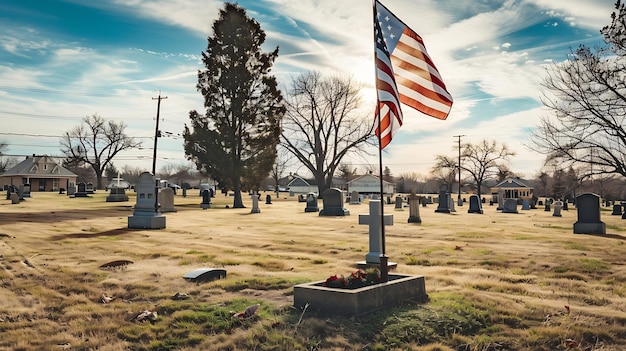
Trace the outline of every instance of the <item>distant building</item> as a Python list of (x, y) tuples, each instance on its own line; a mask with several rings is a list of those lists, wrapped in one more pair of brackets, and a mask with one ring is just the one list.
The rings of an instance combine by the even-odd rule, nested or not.
[[(497, 184), (491, 188), (492, 201), (499, 203), (504, 203), (499, 200), (505, 200), (510, 198), (523, 200), (526, 199), (531, 199), (534, 195), (534, 188), (529, 186), (522, 180), (518, 178), (508, 178), (503, 181)], [(501, 189), (504, 197), (503, 199), (498, 199), (498, 195)]]
[[(287, 185), (287, 189), (291, 192), (299, 194), (306, 194), (310, 192), (317, 193), (319, 190), (318, 185), (314, 178), (312, 179), (306, 179), (302, 177), (297, 175), (293, 175), (291, 181)], [(346, 182), (342, 179), (337, 178), (333, 178), (332, 182), (331, 187), (340, 189), (341, 190), (345, 190), (346, 186)]]
[[(380, 178), (371, 174), (367, 174), (358, 177), (348, 182), (347, 183), (347, 187), (348, 193), (352, 193), (354, 190), (360, 194), (380, 194), (381, 185), (380, 184)], [(387, 194), (390, 195), (395, 193), (395, 188), (394, 184), (383, 180), (383, 194)]]
[(46, 155), (38, 156), (32, 155), (0, 175), (0, 186), (3, 190), (8, 185), (18, 186), (24, 184), (30, 184), (32, 192), (43, 191), (58, 191), (60, 187), (67, 189), (68, 183), (76, 183), (77, 175), (57, 163), (50, 157)]

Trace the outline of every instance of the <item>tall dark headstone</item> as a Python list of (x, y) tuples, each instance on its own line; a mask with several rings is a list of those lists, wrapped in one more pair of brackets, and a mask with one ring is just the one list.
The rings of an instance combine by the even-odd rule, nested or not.
[(434, 211), (437, 213), (451, 213), (450, 205), (449, 203), (451, 198), (450, 195), (445, 187), (442, 187), (439, 192), (438, 202), (438, 206), (436, 210)]
[(611, 214), (612, 215), (617, 215), (621, 216), (622, 214), (622, 206), (620, 204), (617, 204), (613, 205), (613, 210)]
[(83, 182), (81, 182), (77, 184), (77, 190), (74, 195), (74, 197), (88, 197), (88, 194), (86, 190), (86, 184)]
[(480, 199), (479, 199), (478, 195), (470, 195), (469, 200), (469, 206), (468, 213), (474, 213), (483, 214), (483, 211)]
[(204, 189), (201, 194), (202, 196), (202, 201), (200, 205), (200, 207), (204, 210), (205, 210), (211, 207), (211, 202), (210, 189)]
[(590, 193), (585, 193), (576, 197), (576, 205), (578, 217), (578, 221), (573, 225), (574, 234), (606, 234), (606, 225), (600, 219), (600, 199), (598, 195)]
[(323, 195), (323, 207), (319, 214), (321, 216), (346, 216), (351, 214), (344, 206), (343, 202), (343, 198), (341, 190), (336, 188), (331, 188), (324, 191)]

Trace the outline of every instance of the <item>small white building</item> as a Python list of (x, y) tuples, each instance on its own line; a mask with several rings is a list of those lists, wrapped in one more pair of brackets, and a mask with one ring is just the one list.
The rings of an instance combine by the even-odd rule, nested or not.
[[(349, 194), (355, 191), (361, 194), (380, 194), (380, 178), (371, 174), (367, 174), (358, 177), (352, 180), (347, 182), (347, 189)], [(395, 189), (394, 184), (383, 180), (383, 194), (391, 195), (395, 193)]]
[(296, 175), (292, 177), (294, 178), (288, 183), (287, 188), (289, 191), (298, 194), (306, 194), (311, 192), (316, 193), (318, 192), (318, 188), (317, 184), (312, 184), (313, 182)]

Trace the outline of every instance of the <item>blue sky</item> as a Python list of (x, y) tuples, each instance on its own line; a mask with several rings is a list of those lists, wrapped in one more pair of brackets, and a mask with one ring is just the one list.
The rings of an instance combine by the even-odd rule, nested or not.
[[(203, 68), (199, 58), (223, 2), (210, 0), (0, 0), (0, 139), (9, 142), (8, 155), (48, 154), (60, 155), (59, 138), (64, 132), (80, 124), (84, 116), (96, 114), (126, 124), (128, 134), (143, 141), (142, 149), (123, 152), (114, 161), (119, 168), (125, 164), (151, 169), (157, 95), (162, 94), (160, 129), (173, 135), (159, 139), (157, 168), (186, 163), (180, 135), (192, 109), (203, 110), (202, 97), (195, 89), (197, 70)], [(527, 177), (533, 177), (541, 168), (543, 156), (526, 149), (529, 133), (547, 113), (540, 103), (541, 81), (546, 63), (563, 61), (580, 44), (591, 46), (601, 44), (600, 28), (609, 24), (615, 0), (528, 0), (524, 1), (462, 0), (382, 0), (386, 6), (422, 37), (455, 102), (448, 120), (442, 122), (404, 107), (405, 123), (385, 151), (382, 162), (396, 175), (407, 172), (428, 173), (437, 154), (457, 155), (455, 135), (464, 135), (462, 142), (478, 142), (484, 138), (504, 143), (518, 154), (510, 162), (510, 169)], [(261, 26), (267, 36), (264, 51), (280, 46), (279, 56), (272, 72), (283, 86), (301, 72), (313, 70), (329, 75), (352, 76), (363, 84), (364, 107), (374, 102), (372, 2), (362, 0), (243, 0), (238, 2)], [(378, 165), (374, 150), (373, 155), (348, 160), (363, 170), (366, 164)]]

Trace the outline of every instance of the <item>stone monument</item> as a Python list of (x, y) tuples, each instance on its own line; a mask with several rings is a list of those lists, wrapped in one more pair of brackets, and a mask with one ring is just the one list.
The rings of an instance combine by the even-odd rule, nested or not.
[(128, 216), (128, 228), (133, 229), (163, 229), (166, 225), (166, 217), (160, 213), (159, 208), (156, 190), (157, 185), (155, 179), (151, 173), (143, 172), (139, 177), (136, 187), (137, 199), (132, 216)]
[[(381, 208), (382, 205), (380, 200), (369, 200), (369, 215), (359, 214), (358, 219), (360, 225), (369, 225), (369, 252), (366, 254), (364, 262), (358, 262), (359, 266), (376, 265), (380, 265), (380, 256), (382, 253), (382, 231), (383, 219), (381, 213), (382, 209)], [(393, 225), (393, 215), (389, 214), (384, 214), (384, 225), (390, 226)], [(394, 263), (388, 262), (388, 266), (395, 266), (398, 264)]]
[(305, 212), (319, 212), (318, 201), (316, 194), (311, 192), (307, 194), (305, 198), (306, 204)]
[(323, 194), (323, 209), (319, 213), (320, 216), (346, 216), (351, 214), (344, 206), (343, 202), (343, 198), (341, 190), (336, 188), (330, 188), (325, 190)]
[(600, 199), (598, 195), (590, 193), (585, 193), (576, 197), (576, 205), (578, 217), (578, 221), (574, 223), (573, 230), (575, 234), (606, 234), (606, 225), (600, 219)]
[(482, 205), (478, 196), (479, 195), (470, 195), (469, 200), (469, 206), (468, 213), (474, 213), (483, 214), (483, 212)]

